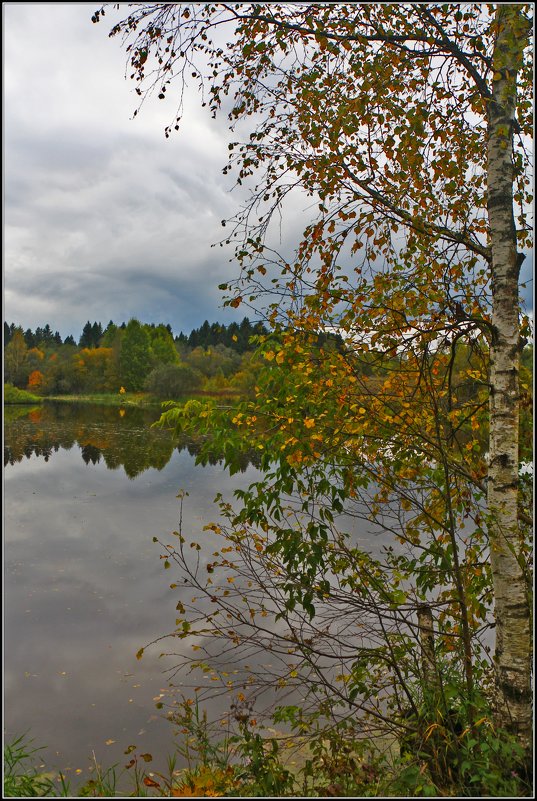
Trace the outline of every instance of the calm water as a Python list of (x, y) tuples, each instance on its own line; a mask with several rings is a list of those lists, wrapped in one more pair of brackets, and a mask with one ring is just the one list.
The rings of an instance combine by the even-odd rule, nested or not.
[(183, 514), (183, 531), (196, 534), (218, 515), (212, 500), (218, 491), (230, 497), (234, 488), (248, 485), (257, 474), (245, 458), (245, 471), (230, 478), (219, 464), (205, 467), (194, 466), (194, 445), (173, 443), (169, 433), (148, 428), (159, 413), (130, 409), (46, 404), (42, 409), (5, 407), (4, 474), (4, 729), (7, 740), (29, 730), (36, 744), (48, 746), (42, 757), (48, 768), (68, 769), (67, 776), (87, 780), (90, 754), (106, 765), (126, 763), (125, 749), (132, 744), (155, 755), (155, 768), (164, 768), (157, 756), (173, 752), (173, 727), (155, 707), (155, 699), (166, 687), (163, 662), (153, 648), (138, 662), (135, 652), (154, 638), (174, 628), (177, 596), (168, 586), (175, 578), (163, 568), (160, 546), (152, 542), (153, 535), (165, 539), (178, 525), (178, 489), (189, 492)]

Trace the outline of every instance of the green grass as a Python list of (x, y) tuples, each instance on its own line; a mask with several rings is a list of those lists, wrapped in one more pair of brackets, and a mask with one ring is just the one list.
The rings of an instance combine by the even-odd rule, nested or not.
[(152, 406), (159, 405), (160, 401), (147, 393), (131, 393), (127, 392), (123, 394), (115, 393), (100, 393), (73, 395), (53, 395), (45, 397), (47, 401), (87, 404), (95, 404), (122, 407), (123, 406)]
[[(4, 384), (4, 404), (40, 404), (46, 401), (86, 404), (96, 404), (116, 407), (131, 406), (141, 407), (160, 406), (164, 400), (146, 392), (129, 392), (121, 393), (117, 392), (37, 396), (25, 390), (19, 389), (10, 384)], [(187, 393), (176, 400), (185, 402), (192, 398), (204, 399), (209, 398), (227, 398), (231, 400), (241, 396), (237, 390), (223, 389), (214, 391), (200, 391), (193, 393)]]
[(24, 390), (16, 388), (12, 384), (6, 383), (4, 386), (4, 404), (31, 404), (42, 403), (43, 399), (42, 398)]
[[(95, 404), (119, 407), (130, 406), (142, 407), (155, 406), (160, 406), (165, 399), (157, 397), (147, 392), (126, 392), (121, 394), (117, 393), (104, 393), (61, 395), (50, 395), (40, 399), (48, 401), (85, 404)], [(197, 399), (204, 400), (208, 398), (213, 398), (234, 400), (240, 397), (240, 393), (227, 390), (219, 391), (201, 391), (194, 393), (188, 393), (174, 400), (185, 403), (191, 399)]]
[(54, 783), (50, 775), (44, 772), (35, 766), (36, 754), (43, 749), (32, 747), (33, 741), (28, 739), (25, 733), (4, 747), (4, 797), (42, 797), (48, 795), (54, 788)]
[[(77, 788), (73, 789), (70, 782), (61, 771), (43, 771), (44, 766), (38, 755), (45, 747), (33, 747), (33, 742), (26, 733), (4, 745), (4, 774), (3, 797), (31, 798), (36, 797), (125, 797), (119, 786), (119, 780), (126, 770), (117, 771), (117, 764), (105, 769), (97, 763), (94, 753), (90, 768), (91, 778)], [(142, 780), (143, 776), (139, 770), (129, 779), (133, 790), (125, 795), (139, 797), (148, 795)]]

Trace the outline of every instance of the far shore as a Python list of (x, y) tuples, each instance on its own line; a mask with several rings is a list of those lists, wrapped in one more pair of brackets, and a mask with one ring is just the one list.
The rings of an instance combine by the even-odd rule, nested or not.
[[(67, 395), (58, 395), (40, 396), (21, 390), (16, 390), (16, 394), (4, 391), (4, 405), (32, 405), (49, 402), (65, 403), (96, 404), (121, 407), (127, 406), (146, 407), (160, 406), (166, 400), (157, 398), (151, 394), (142, 392), (132, 393), (102, 393)], [(223, 397), (236, 398), (240, 397), (240, 393), (235, 390), (223, 390), (218, 392), (200, 391), (172, 399), (178, 402), (185, 402), (193, 398), (219, 398)]]

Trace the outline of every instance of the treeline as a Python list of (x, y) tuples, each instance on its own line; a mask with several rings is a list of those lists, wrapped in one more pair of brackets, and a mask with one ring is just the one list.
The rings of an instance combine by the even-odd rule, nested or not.
[[(267, 334), (267, 330), (261, 322), (252, 323), (246, 316), (241, 323), (233, 322), (226, 326), (217, 322), (211, 324), (206, 320), (199, 328), (192, 330), (188, 336), (181, 331), (174, 339), (176, 344), (192, 348), (201, 347), (206, 348), (221, 344), (240, 353), (251, 349), (250, 340), (253, 335)], [(43, 327), (37, 327), (34, 332), (29, 328), (23, 331), (24, 342), (28, 348), (57, 345), (76, 345), (76, 341), (72, 335), (68, 335), (63, 339), (58, 331), (53, 332), (51, 327), (48, 323)], [(126, 327), (125, 321), (117, 327), (111, 320), (105, 330), (100, 322), (93, 322), (87, 321), (83, 328), (78, 342), (78, 346), (83, 348), (103, 346), (103, 339), (109, 339), (110, 333), (115, 331), (118, 327), (123, 331)], [(9, 324), (4, 321), (4, 348), (10, 343), (16, 330), (23, 329), (14, 323)], [(163, 326), (173, 338), (172, 326), (168, 324)], [(153, 323), (148, 325), (152, 330), (163, 325), (157, 326)]]
[(117, 326), (111, 320), (104, 329), (100, 322), (86, 322), (77, 344), (73, 336), (64, 339), (48, 325), (32, 330), (4, 322), (4, 381), (41, 395), (53, 395), (127, 391), (148, 391), (160, 398), (172, 398), (194, 390), (247, 392), (254, 382), (253, 348), (250, 338), (268, 333), (264, 326), (244, 318), (242, 322), (223, 325), (206, 321), (187, 336), (182, 332), (175, 338), (170, 325), (141, 323), (135, 319)]
[(188, 337), (181, 332), (176, 338), (176, 342), (191, 348), (201, 347), (206, 349), (212, 346), (223, 345), (241, 354), (251, 349), (250, 340), (253, 335), (262, 335), (268, 332), (262, 323), (252, 324), (246, 316), (241, 323), (234, 322), (226, 326), (216, 323), (210, 324), (206, 320), (200, 328), (193, 330)]

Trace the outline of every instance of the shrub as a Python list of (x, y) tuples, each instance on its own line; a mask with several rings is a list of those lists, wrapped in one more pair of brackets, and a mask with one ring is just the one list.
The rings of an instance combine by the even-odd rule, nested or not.
[(19, 389), (8, 383), (4, 384), (4, 404), (33, 404), (41, 402), (41, 398), (25, 390)]
[(198, 389), (201, 385), (202, 381), (202, 377), (200, 373), (187, 365), (179, 364), (167, 364), (160, 365), (153, 369), (146, 380), (145, 387), (148, 391), (160, 398), (170, 399)]

